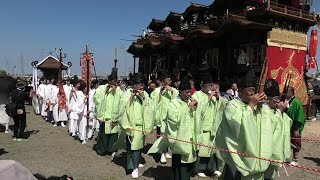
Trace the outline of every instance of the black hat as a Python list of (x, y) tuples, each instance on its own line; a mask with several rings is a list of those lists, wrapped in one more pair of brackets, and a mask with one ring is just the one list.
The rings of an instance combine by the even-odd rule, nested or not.
[(270, 79), (266, 81), (265, 87), (264, 91), (266, 95), (271, 97), (280, 96), (280, 89), (277, 81), (273, 79)]
[(142, 75), (138, 74), (134, 74), (136, 75), (133, 75), (132, 82), (133, 85), (144, 83), (144, 79)]
[(186, 90), (190, 90), (191, 88), (190, 79), (188, 77), (184, 77), (179, 86), (179, 90), (181, 91)]
[(93, 80), (91, 83), (91, 88), (95, 87), (98, 83), (99, 85), (99, 81), (97, 80)]
[(80, 84), (80, 82), (79, 78), (75, 75), (72, 81), (73, 86), (77, 85), (79, 82)]
[(160, 77), (160, 79), (161, 81), (166, 79), (167, 78), (171, 78), (172, 76), (168, 73), (163, 73)]
[(100, 80), (99, 83), (98, 81), (99, 85), (104, 85), (108, 83), (109, 82), (105, 79)]
[(108, 77), (109, 82), (110, 81), (115, 80), (117, 80), (117, 76), (116, 73), (111, 73)]
[(245, 89), (243, 88), (252, 87), (257, 87), (258, 83), (258, 80), (256, 75), (253, 69), (250, 69), (246, 74), (240, 81), (238, 84), (239, 87)]
[(203, 76), (202, 75), (202, 80), (203, 84), (205, 84), (214, 83), (213, 79), (211, 75), (212, 74), (207, 74)]
[(16, 85), (16, 88), (20, 89), (24, 89), (26, 85), (27, 84), (23, 81), (19, 80)]
[(78, 89), (81, 91), (83, 91), (87, 86), (85, 82), (81, 80), (77, 83), (80, 83), (80, 87)]
[(50, 81), (54, 79), (53, 75), (51, 75), (47, 77), (47, 81), (48, 80)]

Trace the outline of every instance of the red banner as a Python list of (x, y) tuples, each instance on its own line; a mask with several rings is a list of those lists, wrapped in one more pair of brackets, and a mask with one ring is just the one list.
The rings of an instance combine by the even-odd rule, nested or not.
[[(91, 82), (90, 83), (91, 77), (91, 75), (93, 63), (93, 57), (92, 53), (89, 52), (88, 46), (86, 46), (86, 53), (83, 53), (81, 58), (80, 65), (82, 69), (82, 78), (81, 78), (86, 84), (88, 83), (87, 80), (87, 74), (89, 74), (89, 85)], [(89, 61), (89, 72), (87, 72), (87, 61)]]
[(60, 53), (60, 65), (59, 69), (58, 84), (59, 91), (58, 94), (58, 102), (59, 100), (58, 105), (59, 109), (65, 109), (66, 111), (66, 95), (63, 88), (62, 77), (62, 61), (61, 54), (63, 53)]
[(306, 55), (306, 51), (300, 50), (291, 49), (285, 48), (275, 47), (267, 46), (268, 69), (267, 78), (275, 79), (279, 83), (281, 92), (283, 91), (284, 85), (289, 73), (291, 74), (291, 81), (290, 85), (295, 88), (295, 93), (296, 97), (300, 99), (303, 105), (307, 105), (308, 98), (306, 86), (304, 78), (304, 72)]
[(65, 109), (66, 111), (66, 95), (64, 91), (63, 86), (62, 80), (59, 80), (58, 84), (59, 90), (59, 96), (58, 98), (59, 102), (58, 103), (59, 109)]
[(309, 54), (308, 69), (312, 69), (316, 68), (317, 64), (316, 60), (318, 44), (318, 31), (315, 29), (314, 28), (311, 32), (311, 34), (309, 46)]

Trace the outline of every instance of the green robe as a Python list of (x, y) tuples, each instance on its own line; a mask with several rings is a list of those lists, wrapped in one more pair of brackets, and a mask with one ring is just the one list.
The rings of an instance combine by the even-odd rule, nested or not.
[(290, 108), (289, 108), (287, 113), (290, 118), (292, 119), (294, 126), (297, 123), (301, 124), (300, 125), (299, 131), (300, 137), (304, 128), (305, 122), (305, 115), (302, 104), (301, 103), (297, 98), (293, 98), (290, 103)]
[[(200, 143), (208, 146), (212, 146), (212, 142), (216, 134), (213, 132), (215, 125), (215, 118), (217, 101), (215, 97), (214, 97), (210, 100), (208, 100), (208, 95), (206, 94), (202, 91), (197, 91), (194, 95), (193, 93), (192, 99), (196, 100), (198, 103), (196, 113), (196, 118), (199, 119), (200, 123), (200, 130), (202, 131), (201, 135), (202, 139)], [(199, 149), (199, 154), (197, 154), (201, 157), (210, 157), (212, 154), (212, 149), (206, 147), (200, 146)]]
[[(291, 154), (290, 135), (290, 130), (292, 122), (292, 120), (285, 113), (281, 113), (281, 111), (277, 109), (276, 110), (272, 109), (269, 108), (269, 114), (271, 118), (272, 124), (272, 140), (273, 138), (272, 146), (272, 158), (270, 159), (275, 160), (281, 162), (285, 162), (285, 161), (290, 159)], [(275, 172), (277, 171), (278, 167), (282, 167), (282, 164), (276, 163), (271, 163), (268, 169), (265, 173), (264, 177), (268, 179), (274, 178)]]
[[(272, 134), (271, 125), (271, 120), (268, 114), (268, 109), (264, 106), (262, 106), (261, 111), (255, 110), (254, 111), (247, 105), (238, 100), (234, 99), (227, 104), (223, 114), (221, 124), (217, 132), (216, 141), (216, 147), (218, 148), (225, 149), (230, 151), (242, 153), (258, 157), (270, 159), (272, 154), (271, 150), (272, 138), (269, 134)], [(237, 169), (242, 175), (241, 179), (263, 179), (263, 174), (270, 164), (268, 161), (264, 161), (253, 158), (245, 157), (237, 154), (218, 151), (217, 156), (230, 166)]]
[[(217, 100), (216, 96), (211, 98), (213, 99), (209, 100), (208, 99), (208, 95), (201, 91), (198, 91), (191, 97), (199, 102), (197, 107), (196, 114), (197, 117), (200, 121), (202, 133), (201, 136), (202, 141), (201, 144), (203, 144), (207, 146), (212, 146), (212, 143), (215, 138), (217, 130), (220, 125), (221, 121), (221, 116), (226, 105), (228, 101), (226, 98), (221, 97)], [(211, 157), (215, 152), (215, 150), (200, 145), (199, 150), (199, 154), (197, 154), (201, 157)]]
[(126, 104), (126, 97), (123, 92), (120, 88), (121, 87), (117, 87), (115, 91), (110, 90), (106, 93), (105, 90), (107, 85), (102, 85), (97, 88), (94, 98), (94, 101), (96, 106), (95, 110), (97, 119), (103, 120), (106, 122), (105, 127), (105, 134), (114, 134), (119, 132), (119, 127), (117, 124), (119, 120), (122, 116), (124, 112), (124, 108)]
[(154, 122), (154, 108), (152, 102), (149, 97), (147, 92), (144, 92), (145, 98), (143, 101), (141, 97), (134, 96), (132, 103), (128, 102), (126, 106), (125, 113), (119, 121), (119, 124), (122, 130), (118, 139), (115, 144), (113, 149), (125, 149), (126, 136), (132, 136), (133, 138), (131, 144), (131, 150), (139, 150), (143, 148), (145, 144), (145, 132), (150, 132), (153, 130)]
[(151, 93), (150, 97), (155, 107), (155, 124), (159, 127), (161, 127), (161, 132), (164, 133), (165, 131), (166, 124), (165, 121), (167, 115), (168, 107), (169, 104), (171, 100), (175, 98), (179, 95), (179, 91), (174, 88), (172, 88), (173, 90), (173, 92), (166, 90), (163, 92), (161, 96), (162, 96), (160, 100), (160, 92), (162, 87), (158, 87)]
[(181, 163), (191, 163), (195, 162), (197, 158), (196, 153), (199, 147), (194, 144), (187, 143), (181, 141), (193, 142), (197, 142), (197, 135), (200, 128), (196, 122), (196, 118), (195, 114), (196, 108), (190, 110), (188, 106), (188, 102), (184, 102), (178, 98), (172, 100), (169, 104), (167, 120), (167, 127), (165, 135), (169, 137), (179, 139), (178, 140), (163, 138), (162, 137), (157, 140), (149, 150), (148, 153), (156, 153), (163, 152), (164, 148), (166, 148), (168, 144), (173, 154), (177, 154), (181, 155)]

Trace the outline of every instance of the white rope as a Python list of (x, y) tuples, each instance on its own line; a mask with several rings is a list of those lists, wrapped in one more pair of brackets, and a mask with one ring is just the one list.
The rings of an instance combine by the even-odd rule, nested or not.
[(289, 175), (285, 166), (284, 164), (283, 168), (284, 167), (285, 172), (288, 177)]

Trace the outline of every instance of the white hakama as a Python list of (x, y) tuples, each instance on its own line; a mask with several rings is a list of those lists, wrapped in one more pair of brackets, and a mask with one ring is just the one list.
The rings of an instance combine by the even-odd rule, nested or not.
[(34, 109), (34, 111), (36, 115), (40, 115), (40, 113), (39, 100), (36, 94), (33, 94), (32, 97), (32, 105)]
[(91, 89), (89, 93), (89, 108), (90, 112), (89, 117), (90, 117), (89, 124), (87, 130), (88, 130), (87, 134), (87, 138), (90, 139), (93, 137), (94, 130), (96, 129), (97, 123), (99, 123), (94, 116), (95, 106), (93, 98), (94, 98), (95, 93), (95, 89)]
[(47, 85), (43, 84), (40, 84), (38, 87), (36, 94), (38, 95), (39, 105), (39, 111), (41, 115), (41, 116), (46, 117), (47, 115), (46, 108), (47, 110), (46, 97)]
[(71, 97), (69, 105), (70, 110), (69, 119), (70, 117), (69, 124), (69, 133), (71, 133), (73, 137), (74, 136), (75, 136), (78, 131), (78, 121), (80, 117), (79, 116), (80, 113), (83, 112), (84, 104), (84, 96), (83, 92), (79, 91), (76, 91)]
[(56, 103), (55, 105), (54, 103), (52, 110), (53, 108), (52, 112), (53, 110), (53, 115), (54, 121), (55, 123), (59, 122), (59, 112), (58, 103)]
[(87, 136), (87, 116), (86, 118), (87, 112), (87, 102), (83, 93), (78, 97), (80, 104), (82, 101), (81, 112), (79, 114), (79, 119), (77, 124), (78, 126), (78, 138), (83, 142), (81, 143), (85, 143), (86, 139), (87, 139), (86, 134)]
[(5, 110), (6, 110), (5, 106), (6, 106), (5, 104), (1, 104), (0, 107), (0, 124), (4, 125), (8, 125), (10, 120), (10, 116), (8, 116)]
[(97, 121), (94, 116), (94, 113), (91, 112), (89, 116), (90, 117), (88, 130), (87, 134), (87, 138), (90, 139), (93, 137), (94, 130), (96, 129), (96, 121)]
[(60, 109), (59, 112), (59, 121), (61, 122), (68, 121), (68, 118), (67, 113), (65, 109)]
[(86, 114), (83, 114), (87, 112), (86, 111), (78, 118), (80, 118), (78, 122), (78, 137), (80, 140), (85, 142), (87, 138), (86, 136), (87, 132), (87, 119)]

